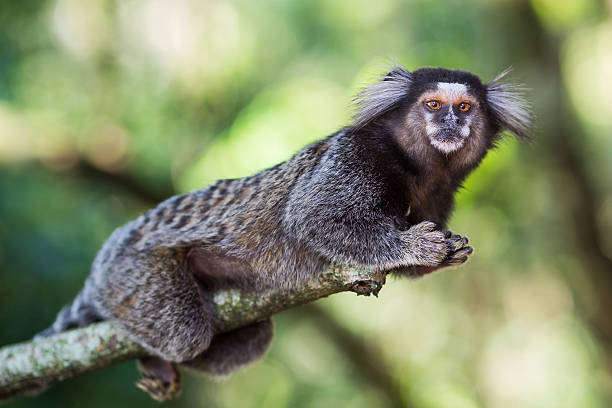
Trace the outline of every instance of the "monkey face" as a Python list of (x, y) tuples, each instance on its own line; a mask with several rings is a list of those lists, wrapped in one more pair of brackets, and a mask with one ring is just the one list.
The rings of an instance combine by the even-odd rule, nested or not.
[(449, 154), (462, 148), (472, 132), (472, 127), (478, 108), (478, 100), (469, 91), (466, 84), (443, 82), (432, 84), (433, 88), (423, 93), (417, 101), (418, 108), (422, 111), (425, 124), (425, 133), (431, 145), (442, 153)]
[(434, 151), (465, 165), (478, 162), (499, 137), (501, 131), (507, 129), (521, 139), (528, 139), (532, 117), (530, 105), (524, 98), (522, 86), (501, 81), (509, 71), (504, 71), (493, 80), (484, 85), (475, 74), (464, 71), (439, 68), (422, 68), (411, 72), (398, 65), (377, 82), (364, 89), (355, 100), (357, 110), (352, 128), (354, 132), (370, 126), (370, 134), (380, 133), (380, 129), (390, 130), (394, 141), (407, 156), (425, 158)]

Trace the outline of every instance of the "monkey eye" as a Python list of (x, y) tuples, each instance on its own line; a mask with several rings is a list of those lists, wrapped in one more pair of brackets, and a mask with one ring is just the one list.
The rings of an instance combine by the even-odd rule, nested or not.
[(441, 105), (441, 104), (439, 101), (435, 100), (431, 100), (426, 102), (426, 106), (433, 110), (437, 110), (440, 109)]
[(471, 109), (471, 105), (465, 102), (463, 102), (458, 105), (458, 109), (463, 112), (466, 112), (470, 110)]

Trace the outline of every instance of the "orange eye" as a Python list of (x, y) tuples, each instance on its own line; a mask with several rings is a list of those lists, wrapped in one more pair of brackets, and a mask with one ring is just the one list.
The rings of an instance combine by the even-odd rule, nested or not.
[(463, 102), (458, 105), (458, 109), (463, 112), (466, 112), (470, 110), (471, 109), (471, 105), (467, 103)]
[(429, 108), (433, 110), (438, 110), (439, 108), (440, 110), (441, 104), (439, 101), (435, 100), (430, 100), (432, 101), (427, 101), (426, 104)]

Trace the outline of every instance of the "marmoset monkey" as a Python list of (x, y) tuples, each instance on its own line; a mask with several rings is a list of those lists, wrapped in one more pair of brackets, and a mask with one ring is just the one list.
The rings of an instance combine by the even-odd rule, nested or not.
[(153, 355), (141, 361), (146, 376), (140, 385), (158, 400), (177, 394), (181, 386), (174, 362), (221, 376), (256, 360), (266, 352), (273, 336), (271, 319), (216, 336), (212, 331), (213, 313), (211, 294), (222, 287), (291, 288), (295, 283), (319, 273), (333, 263), (379, 268), (401, 275), (418, 277), (442, 267), (464, 263), (472, 251), (466, 238), (443, 231), (453, 206), (454, 194), (463, 181), (501, 137), (500, 132), (507, 129), (523, 140), (527, 138), (531, 114), (518, 86), (502, 82), (505, 72), (486, 85), (470, 72), (427, 67), (410, 72), (399, 65), (357, 96), (354, 123), (304, 148), (285, 162), (244, 178), (218, 181), (203, 189), (173, 197), (115, 231), (95, 257), (91, 273), (74, 302), (60, 312), (54, 324), (42, 336), (101, 320), (111, 320)]

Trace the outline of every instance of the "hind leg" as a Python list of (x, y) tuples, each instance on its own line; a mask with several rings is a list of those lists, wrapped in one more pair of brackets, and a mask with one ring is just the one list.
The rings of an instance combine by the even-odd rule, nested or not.
[(86, 284), (86, 290), (90, 289), (96, 308), (104, 318), (114, 321), (125, 333), (148, 351), (151, 356), (140, 359), (139, 368), (143, 375), (136, 385), (156, 400), (161, 401), (177, 396), (181, 390), (180, 376), (175, 363), (190, 360), (202, 353), (208, 346), (212, 338), (212, 321), (214, 312), (212, 305), (180, 258), (170, 253), (151, 253), (146, 254), (132, 253), (119, 253), (112, 260), (112, 267), (95, 269)]
[[(257, 360), (268, 350), (273, 336), (273, 324), (271, 318), (233, 331), (214, 336), (209, 348), (194, 359), (181, 363), (184, 367), (216, 376), (224, 376)], [(152, 398), (158, 401), (163, 401), (180, 395), (181, 389), (181, 377), (176, 364), (157, 357), (147, 357), (139, 360), (138, 366), (143, 376), (137, 383), (138, 387), (149, 394)]]
[(214, 336), (209, 348), (194, 359), (182, 363), (180, 365), (216, 376), (224, 376), (255, 361), (264, 355), (268, 349), (273, 337), (273, 322), (269, 317), (268, 319), (225, 333)]
[(211, 304), (205, 298), (191, 273), (185, 268), (184, 264), (171, 254), (151, 253), (121, 253), (110, 260), (112, 266), (99, 271), (95, 269), (85, 285), (91, 285), (95, 307), (105, 319), (113, 321), (133, 339), (153, 355), (172, 362), (180, 362), (190, 360), (204, 351), (208, 346), (212, 338), (212, 322), (214, 311)]

